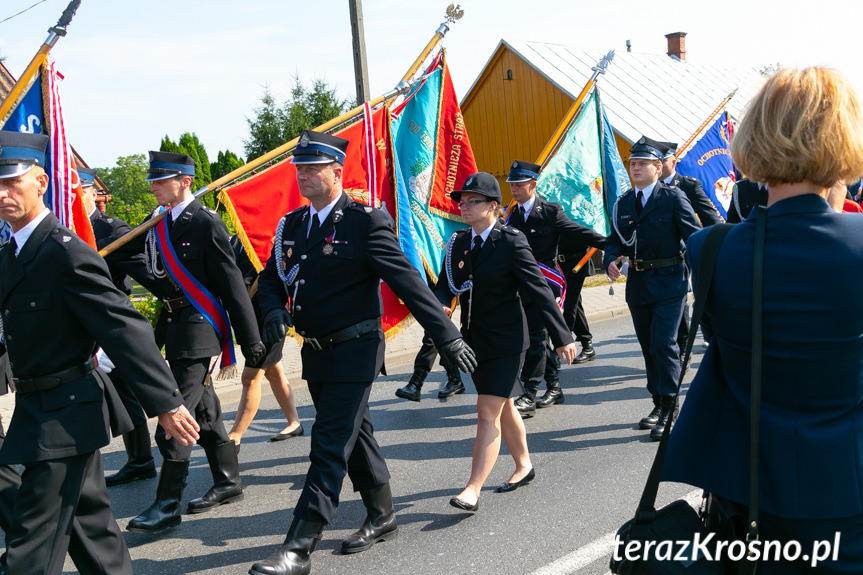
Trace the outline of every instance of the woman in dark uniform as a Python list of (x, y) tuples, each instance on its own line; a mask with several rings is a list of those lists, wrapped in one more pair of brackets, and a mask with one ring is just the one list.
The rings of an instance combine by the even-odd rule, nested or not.
[(462, 334), (477, 355), (478, 365), (472, 376), (478, 393), (477, 403), (478, 422), (470, 480), (464, 490), (449, 503), (462, 510), (477, 511), (480, 491), (498, 456), (502, 437), (517, 466), (508, 481), (497, 488), (499, 492), (513, 491), (536, 477), (527, 448), (525, 428), (513, 401), (524, 392), (519, 376), (529, 341), (519, 292), (528, 293), (541, 309), (559, 356), (570, 364), (575, 355), (575, 346), (551, 291), (533, 256), (526, 238), (517, 230), (501, 225), (498, 219), (502, 197), (497, 180), (488, 173), (481, 172), (468, 177), (462, 190), (451, 192), (452, 200), (459, 203), (464, 221), (472, 227), (454, 233), (448, 244), (446, 256), (435, 292), (446, 307), (455, 295), (460, 297)]

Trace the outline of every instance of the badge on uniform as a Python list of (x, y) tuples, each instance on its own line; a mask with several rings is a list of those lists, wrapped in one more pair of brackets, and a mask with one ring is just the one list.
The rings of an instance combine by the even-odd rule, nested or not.
[(286, 257), (291, 259), (293, 252), (292, 248), (288, 248), (287, 252), (286, 253)]
[(324, 245), (322, 251), (324, 256), (325, 255), (330, 255), (332, 254), (334, 250), (333, 245), (328, 243)]
[(334, 212), (333, 219), (333, 223), (337, 223), (341, 221), (343, 217), (343, 213), (342, 210), (337, 210)]
[(464, 261), (460, 261), (458, 265), (458, 268), (461, 269), (464, 267)]
[(65, 234), (62, 238), (62, 242), (65, 243), (66, 243), (72, 240), (71, 236), (65, 236)]

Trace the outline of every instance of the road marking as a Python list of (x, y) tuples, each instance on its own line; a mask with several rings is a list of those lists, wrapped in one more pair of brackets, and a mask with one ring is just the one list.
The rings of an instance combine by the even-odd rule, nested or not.
[[(614, 549), (616, 531), (606, 534), (588, 544), (557, 560), (534, 571), (531, 575), (573, 575), (602, 558), (606, 566)], [(686, 494), (682, 499), (686, 500), (693, 508), (698, 509), (701, 505), (703, 490), (697, 489)], [(592, 573), (610, 574), (607, 568), (603, 566), (602, 571), (591, 570)]]

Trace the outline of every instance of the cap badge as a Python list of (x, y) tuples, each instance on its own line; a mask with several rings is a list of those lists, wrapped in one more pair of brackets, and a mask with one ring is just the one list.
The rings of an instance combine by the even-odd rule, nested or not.
[(517, 168), (518, 166), (518, 162), (516, 161), (514, 161), (512, 165), (512, 168)]
[(646, 143), (646, 139), (643, 137), (636, 143), (640, 144), (644, 144)]
[(472, 185), (474, 180), (473, 175), (466, 180), (465, 185), (466, 187)]
[(309, 145), (310, 141), (308, 135), (305, 133), (303, 133), (299, 141), (299, 146), (302, 147), (306, 147)]

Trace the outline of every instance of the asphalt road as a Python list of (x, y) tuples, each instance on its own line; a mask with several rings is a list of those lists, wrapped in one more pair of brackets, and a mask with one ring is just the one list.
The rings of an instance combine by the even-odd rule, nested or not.
[[(395, 398), (394, 390), (406, 383), (412, 365), (396, 366), (373, 386), (370, 403), (377, 438), (388, 461), (400, 528), (399, 537), (357, 555), (343, 556), (338, 552), (340, 541), (361, 525), (365, 515), (360, 499), (346, 480), (336, 521), (327, 529), (313, 557), (313, 574), (449, 574), (606, 573), (612, 533), (633, 514), (657, 446), (635, 423), (653, 407), (645, 390), (643, 362), (628, 316), (593, 324), (598, 360), (561, 371), (566, 403), (541, 411), (527, 422), (528, 442), (537, 477), (533, 483), (508, 494), (494, 493), (494, 487), (508, 478), (514, 466), (504, 448), (483, 492), (476, 515), (450, 508), (447, 500), (461, 490), (468, 479), (475, 426), (475, 392), (467, 377), (468, 392), (442, 402), (435, 397), (446, 376), (441, 369), (430, 374), (420, 404)], [(182, 525), (158, 538), (125, 532), (136, 574), (245, 574), (252, 563), (269, 555), (281, 544), (307, 471), (313, 408), (305, 386), (299, 381), (294, 390), (307, 436), (271, 444), (267, 439), (285, 424), (272, 395), (265, 396), (257, 417), (243, 441), (240, 460), (246, 500), (200, 515), (184, 515)], [(121, 528), (152, 501), (156, 479), (110, 489), (114, 510)], [(212, 483), (203, 450), (195, 448), (184, 501), (201, 495)], [(104, 451), (106, 473), (118, 469), (126, 459), (119, 440)], [(665, 483), (660, 490), (661, 504), (693, 491), (693, 487)], [(223, 397), (226, 423), (234, 417), (236, 397)], [(702, 351), (697, 341), (693, 367), (698, 367)], [(77, 572), (67, 561), (68, 574)]]

